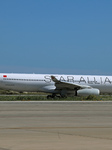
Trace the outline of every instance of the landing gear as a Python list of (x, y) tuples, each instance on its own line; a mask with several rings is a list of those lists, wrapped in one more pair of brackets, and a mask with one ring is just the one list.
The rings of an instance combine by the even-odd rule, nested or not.
[(47, 99), (60, 98), (61, 96), (54, 94), (50, 95), (49, 96), (48, 94)]
[(51, 99), (58, 98), (58, 99), (63, 98), (67, 98), (67, 96), (65, 95), (61, 95), (51, 94), (53, 95), (49, 95), (48, 94), (47, 99)]
[(55, 98), (56, 94), (51, 94), (53, 95), (49, 95), (48, 94), (47, 99)]
[(74, 96), (77, 96), (77, 90), (75, 90), (75, 92)]

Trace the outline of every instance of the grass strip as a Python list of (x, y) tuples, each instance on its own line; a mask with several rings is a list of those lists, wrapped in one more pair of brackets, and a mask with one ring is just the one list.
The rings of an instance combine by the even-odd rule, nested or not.
[(40, 96), (34, 95), (35, 96), (24, 95), (26, 96), (18, 95), (14, 96), (16, 95), (8, 95), (6, 96), (0, 96), (0, 101), (51, 101), (49, 100), (54, 101), (52, 100), (59, 101), (109, 101), (107, 100), (111, 101), (112, 100), (112, 96), (108, 95), (100, 96), (95, 96), (91, 95), (86, 97), (73, 97), (61, 98), (57, 97), (48, 99), (47, 98), (46, 96)]

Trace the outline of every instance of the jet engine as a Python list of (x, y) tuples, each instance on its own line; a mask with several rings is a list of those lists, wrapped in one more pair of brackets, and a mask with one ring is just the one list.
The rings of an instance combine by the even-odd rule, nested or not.
[(84, 88), (86, 89), (81, 89), (77, 91), (77, 96), (82, 96), (95, 95), (99, 95), (100, 93), (99, 89), (93, 88), (88, 89), (90, 88)]

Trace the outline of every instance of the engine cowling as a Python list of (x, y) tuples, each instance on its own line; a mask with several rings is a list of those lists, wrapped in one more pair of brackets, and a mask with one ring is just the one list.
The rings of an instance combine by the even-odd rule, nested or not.
[(99, 89), (91, 88), (92, 89), (86, 88), (85, 89), (81, 89), (77, 91), (77, 96), (84, 96), (95, 95), (99, 95), (100, 93)]

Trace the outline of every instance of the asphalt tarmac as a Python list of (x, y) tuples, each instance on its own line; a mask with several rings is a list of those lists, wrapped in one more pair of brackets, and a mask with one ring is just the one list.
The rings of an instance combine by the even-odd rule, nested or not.
[(21, 101), (23, 102), (0, 102), (0, 150), (112, 150), (112, 102), (27, 102)]

